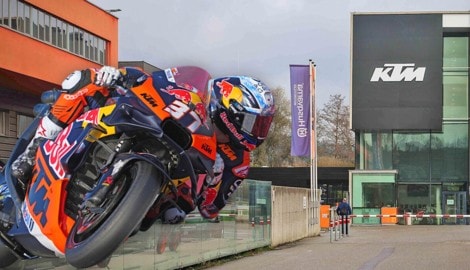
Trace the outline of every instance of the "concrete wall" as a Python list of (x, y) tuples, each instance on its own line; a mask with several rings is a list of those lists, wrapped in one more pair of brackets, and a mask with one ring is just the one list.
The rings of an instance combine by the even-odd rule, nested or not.
[[(315, 236), (319, 235), (320, 231), (319, 216), (320, 218), (319, 203), (311, 201), (311, 193), (310, 189), (302, 188), (272, 186), (272, 214), (271, 223), (272, 227), (271, 244), (272, 247), (291, 242), (307, 237)], [(319, 193), (317, 197), (319, 199)]]

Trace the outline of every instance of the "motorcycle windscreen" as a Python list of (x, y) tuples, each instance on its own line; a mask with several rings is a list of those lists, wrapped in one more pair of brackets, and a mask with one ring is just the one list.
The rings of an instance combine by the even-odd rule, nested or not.
[(205, 70), (199, 67), (193, 66), (183, 66), (171, 68), (156, 72), (165, 72), (166, 79), (170, 82), (174, 83), (179, 86), (191, 91), (195, 93), (199, 96), (201, 100), (207, 107), (208, 103), (209, 105), (210, 95), (207, 88), (208, 83), (211, 78), (210, 74)]

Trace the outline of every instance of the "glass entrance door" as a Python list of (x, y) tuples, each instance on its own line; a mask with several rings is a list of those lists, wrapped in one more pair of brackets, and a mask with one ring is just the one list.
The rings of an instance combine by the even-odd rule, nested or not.
[[(446, 191), (442, 193), (443, 195), (442, 203), (443, 205), (442, 209), (444, 214), (457, 215), (466, 214), (467, 210), (466, 199), (466, 192), (462, 191), (456, 192)], [(443, 218), (443, 224), (466, 224), (466, 218)]]

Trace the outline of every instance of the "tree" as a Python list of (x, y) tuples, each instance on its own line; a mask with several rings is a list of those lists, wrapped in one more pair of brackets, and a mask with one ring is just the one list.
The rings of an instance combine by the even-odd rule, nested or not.
[(319, 159), (329, 157), (338, 161), (346, 161), (351, 167), (354, 163), (354, 133), (350, 130), (349, 123), (349, 106), (345, 105), (345, 97), (339, 94), (331, 95), (328, 101), (321, 110), (317, 111), (317, 154)]

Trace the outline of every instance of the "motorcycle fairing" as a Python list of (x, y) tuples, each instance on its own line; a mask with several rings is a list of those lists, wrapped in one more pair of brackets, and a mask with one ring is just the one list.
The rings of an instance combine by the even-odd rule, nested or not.
[[(132, 90), (149, 109), (163, 120), (170, 118), (175, 120), (188, 131), (192, 138), (191, 147), (196, 148), (201, 154), (215, 161), (216, 152), (215, 135), (213, 131), (212, 126), (207, 124), (207, 119), (200, 116), (204, 113), (197, 113), (195, 108), (201, 107), (205, 108), (203, 103), (198, 95), (187, 90), (179, 89), (179, 94), (165, 94), (165, 91), (160, 88), (161, 92), (151, 91), (147, 90), (156, 87), (161, 87), (161, 83), (153, 83), (153, 76), (149, 78), (143, 84), (133, 88)], [(183, 98), (183, 93), (190, 94)], [(158, 72), (151, 74), (154, 76)]]
[[(70, 230), (74, 224), (74, 220), (65, 213), (64, 207), (67, 193), (66, 189), (69, 179), (69, 165), (76, 166), (76, 164), (70, 164), (74, 155), (84, 155), (80, 150), (88, 148), (85, 146), (76, 145), (79, 141), (84, 142), (88, 139), (93, 141), (103, 135), (113, 135), (116, 129), (101, 122), (102, 118), (110, 113), (114, 109), (115, 104), (86, 112), (74, 122), (63, 130), (54, 141), (48, 141), (39, 148), (36, 158), (36, 163), (31, 182), (22, 209), (23, 215), (23, 219), (26, 224), (29, 231), (40, 243), (60, 257), (64, 254), (67, 237)], [(88, 146), (92, 143), (88, 141)]]
[[(168, 146), (173, 155), (179, 156), (178, 162), (174, 162), (175, 167), (164, 176), (168, 180), (179, 174), (189, 176), (193, 185), (198, 181), (194, 171), (203, 171), (212, 173), (211, 165), (215, 159), (216, 150), (215, 136), (205, 111), (198, 111), (204, 104), (197, 94), (189, 93), (190, 99), (184, 100), (184, 92), (170, 94), (164, 91), (155, 91), (152, 84), (152, 78), (150, 77), (123, 96), (116, 99), (114, 104), (86, 112), (62, 131), (54, 141), (48, 141), (39, 147), (31, 181), (23, 201), (23, 191), (16, 183), (16, 179), (11, 177), (11, 162), (25, 149), (27, 141), (33, 137), (38, 121), (38, 117), (23, 135), (13, 151), (5, 172), (8, 176), (8, 184), (17, 209), (18, 221), (15, 229), (9, 231), (18, 242), (25, 240), (22, 244), (32, 254), (46, 257), (54, 254), (59, 257), (64, 254), (68, 235), (75, 222), (73, 218), (66, 214), (67, 186), (72, 172), (85, 161), (83, 157), (97, 140), (120, 133), (134, 132), (147, 134)], [(113, 113), (128, 113), (128, 123), (108, 121)], [(162, 171), (170, 169), (160, 164), (157, 155), (152, 163)], [(143, 153), (134, 152), (134, 158), (142, 159)], [(185, 134), (187, 139), (181, 140), (177, 135)], [(153, 154), (149, 153), (147, 157), (151, 160)], [(196, 184), (190, 188), (195, 189)]]

